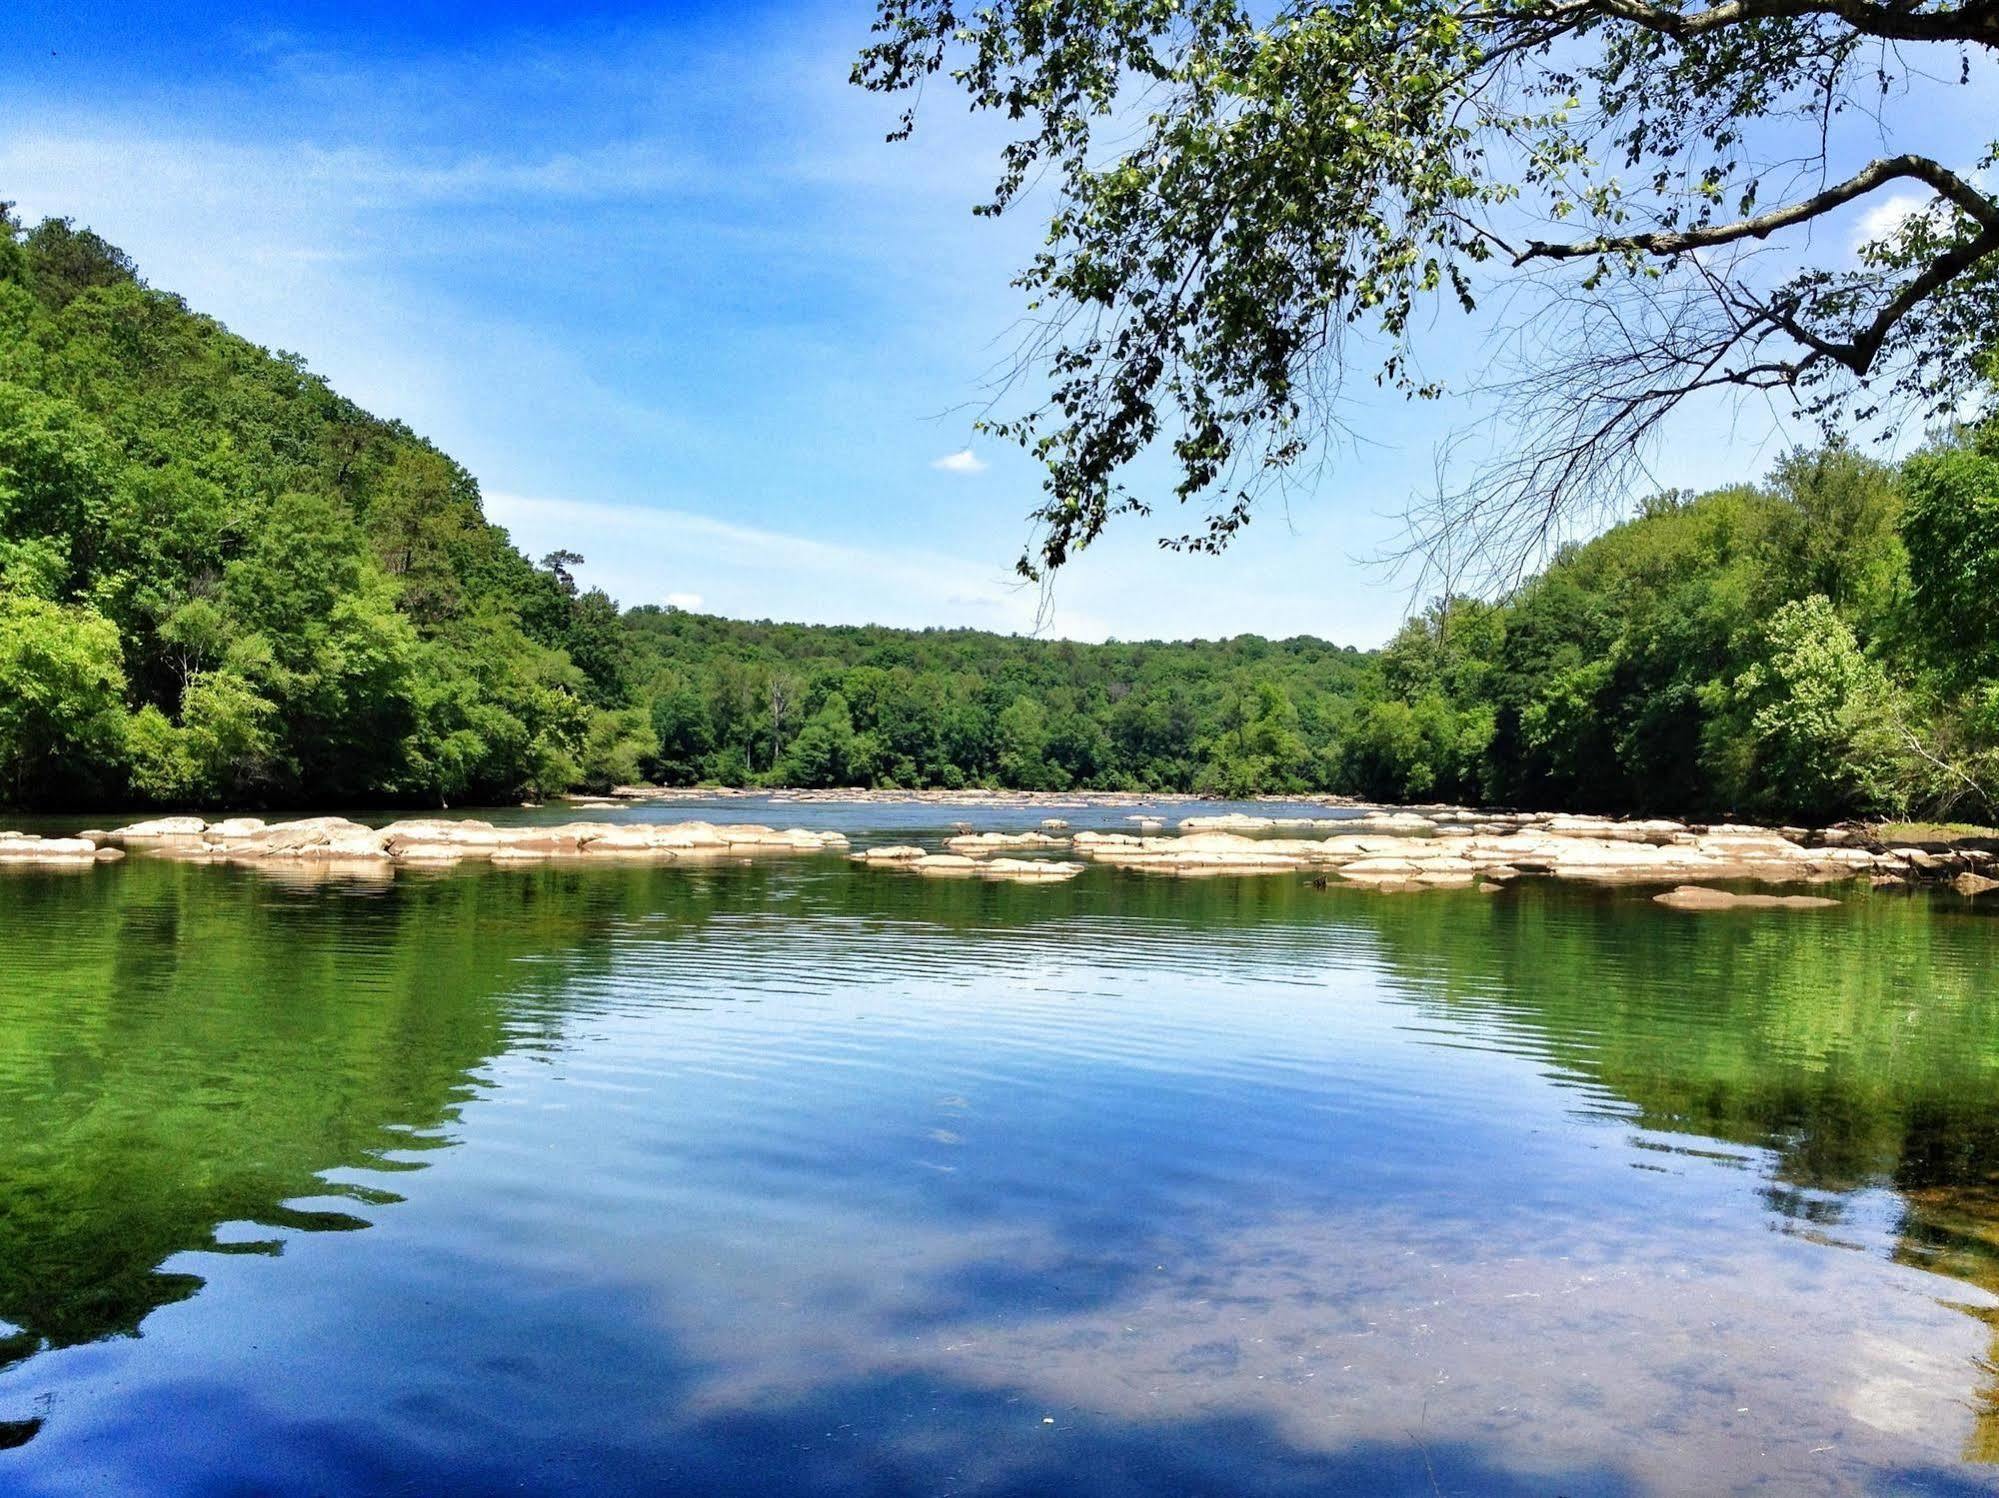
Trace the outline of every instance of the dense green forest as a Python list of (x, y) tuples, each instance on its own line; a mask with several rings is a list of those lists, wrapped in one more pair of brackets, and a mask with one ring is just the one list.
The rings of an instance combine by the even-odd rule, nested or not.
[(1569, 550), (1507, 600), (1436, 602), (1377, 653), (1311, 639), (1088, 645), (969, 632), (750, 623), (617, 603), (577, 586), (566, 551), (531, 564), (483, 514), (474, 478), (407, 428), (359, 410), (289, 356), (265, 352), (143, 282), (123, 253), (63, 220), (27, 229), (7, 217), (0, 256), (0, 798), (26, 805), (492, 801), (648, 778), (674, 783), (1171, 789), (1225, 794), (1330, 789), (1384, 799), (1475, 799), (1544, 807), (1807, 816), (1962, 809), (1985, 816), (1999, 773), (1999, 626), (1987, 604), (1999, 575), (1999, 433), (1960, 433), (1894, 468), (1838, 448), (1792, 455), (1761, 484), (1649, 500), (1631, 521)]

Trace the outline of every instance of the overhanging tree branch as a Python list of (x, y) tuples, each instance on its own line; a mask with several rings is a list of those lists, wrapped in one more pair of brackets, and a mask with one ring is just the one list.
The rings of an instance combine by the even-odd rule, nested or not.
[(1999, 203), (1982, 195), (1964, 179), (1930, 158), (1906, 154), (1875, 160), (1849, 178), (1807, 198), (1740, 221), (1679, 231), (1657, 231), (1568, 242), (1532, 241), (1513, 258), (1516, 266), (1538, 259), (1570, 259), (1622, 254), (1668, 257), (1748, 239), (1766, 239), (1777, 232), (1827, 214), (1895, 180), (1912, 179), (1923, 182), (1989, 230), (1999, 231)]
[[(1954, 411), (1978, 383), (1999, 322), (1999, 203), (1975, 173), (1999, 165), (1999, 141), (1951, 162), (1893, 146), (1895, 117), (1999, 49), (1999, 0), (1691, 0), (1275, 0), (880, 0), (875, 40), (854, 69), (864, 87), (899, 93), (938, 73), (1018, 130), (983, 213), (1008, 210), (1038, 173), (1055, 192), (1048, 241), (1017, 281), (1041, 320), (1016, 372), (1046, 375), (1045, 399), (987, 422), (1043, 465), (1045, 492), (1028, 574), (1060, 566), (1119, 516), (1143, 515), (1168, 498), (1206, 510), (1178, 542), (1218, 550), (1247, 521), (1258, 492), (1321, 447), (1356, 359), (1374, 358), (1376, 383), (1416, 400), (1444, 397), (1444, 383), (1422, 375), (1418, 341), (1440, 307), (1482, 312), (1519, 290), (1539, 358), (1501, 403), (1516, 449), (1459, 491), (1460, 517), (1493, 524), (1491, 555), (1553, 535), (1562, 517), (1614, 497), (1635, 451), (1681, 403), (1711, 391), (1778, 392), (1827, 425), (1895, 401), (1914, 420)], [(1858, 263), (1810, 238), (1813, 225), (1900, 182), (1923, 184), (1936, 198), (1865, 245)], [(1862, 114), (1876, 159), (1848, 167), (1835, 127)], [(1528, 239), (1527, 227), (1553, 220), (1581, 225), (1571, 241)], [(1155, 486), (1132, 481), (1149, 453), (1178, 472)], [(1902, 60), (1921, 43), (1945, 48), (1948, 70)], [(1485, 371), (1463, 377), (1474, 403), (1498, 388)], [(1833, 161), (1850, 176), (1803, 186)], [(1798, 122), (1814, 133), (1810, 154), (1798, 155)]]
[(1800, 19), (1835, 19), (1863, 35), (1886, 40), (1972, 43), (1999, 46), (1999, 8), (1986, 1), (1936, 8), (1873, 5), (1861, 0), (1729, 0), (1697, 10), (1680, 10), (1639, 0), (1568, 0), (1549, 9), (1560, 17), (1598, 16), (1624, 21), (1679, 40), (1757, 21)]

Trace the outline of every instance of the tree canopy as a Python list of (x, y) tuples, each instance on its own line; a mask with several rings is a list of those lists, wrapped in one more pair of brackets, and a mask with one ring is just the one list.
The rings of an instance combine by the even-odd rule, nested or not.
[(367, 415), (287, 356), (259, 349), (142, 281), (129, 258), (93, 233), (56, 219), (24, 231), (0, 204), (0, 797), (49, 805), (134, 797), (167, 802), (492, 799), (610, 778), (617, 765), (591, 763), (602, 708), (570, 649), (591, 607), (556, 571), (533, 568), (483, 516), (472, 476), (400, 424)]
[[(1412, 545), (1460, 576), (1507, 582), (1568, 517), (1624, 495), (1661, 420), (1702, 392), (1769, 392), (1822, 419), (1829, 434), (1888, 409), (1921, 420), (1991, 396), (1978, 380), (1999, 326), (1999, 200), (1981, 176), (1999, 160), (1999, 142), (1969, 141), (1946, 161), (1904, 145), (1941, 90), (1990, 86), (1999, 53), (1999, 8), (1980, 0), (1283, 0), (880, 0), (874, 38), (853, 69), (865, 88), (912, 96), (938, 75), (1014, 131), (983, 214), (1013, 209), (1045, 182), (1054, 197), (1046, 247), (1019, 273), (1032, 319), (1022, 367), (1046, 393), (987, 422), (1045, 465), (1038, 538), (1019, 563), (1029, 576), (1062, 564), (1115, 520), (1172, 497), (1200, 513), (1169, 545), (1216, 550), (1246, 523), (1261, 489), (1298, 465), (1337, 418), (1344, 382), (1365, 377), (1417, 399), (1447, 393), (1425, 364), (1437, 306), (1471, 312), (1504, 294), (1498, 353), (1469, 378), (1485, 395), (1499, 457), (1455, 470), (1411, 513)], [(1826, 223), (1867, 206), (1882, 214), (1854, 264)], [(1154, 493), (1128, 479), (1132, 463), (1150, 450), (1169, 454), (1173, 476)]]

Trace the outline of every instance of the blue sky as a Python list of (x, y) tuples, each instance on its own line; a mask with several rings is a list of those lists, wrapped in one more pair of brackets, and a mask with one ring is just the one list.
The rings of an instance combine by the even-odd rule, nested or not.
[[(1311, 633), (1366, 646), (1385, 638), (1410, 602), (1404, 585), (1365, 562), (1394, 538), (1398, 508), (1433, 475), (1432, 444), (1454, 413), (1383, 397), (1350, 413), (1369, 443), (1339, 448), (1313, 485), (1273, 509), (1222, 559), (1160, 553), (1152, 539), (1179, 517), (1126, 527), (1061, 575), (1048, 606), (1009, 577), (1039, 487), (1031, 465), (974, 438), (969, 426), (1020, 309), (1007, 281), (1041, 226), (973, 219), (998, 138), (938, 90), (914, 144), (883, 143), (893, 107), (845, 83), (872, 10), (867, 0), (782, 5), (156, 4), (15, 2), (0, 21), (0, 192), (28, 216), (73, 215), (133, 253), (147, 277), (261, 343), (294, 351), (371, 410), (405, 419), (475, 471), (494, 517), (535, 555), (563, 544), (586, 555), (582, 576), (628, 603), (674, 601), (735, 616), (1032, 630), (1084, 639)], [(1784, 446), (1767, 411), (1669, 436), (1653, 466), (1661, 482), (1705, 485), (1761, 470)]]

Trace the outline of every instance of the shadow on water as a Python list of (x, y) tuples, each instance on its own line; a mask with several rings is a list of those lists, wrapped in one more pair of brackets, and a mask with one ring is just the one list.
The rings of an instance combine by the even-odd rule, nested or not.
[[(973, 986), (1036, 950), (1136, 974), (1205, 965), (1225, 985), (1365, 970), (1428, 1040), (1522, 1056), (1571, 1094), (1574, 1112), (1626, 1122), (1635, 1143), (1751, 1162), (1767, 1176), (1763, 1206), (1784, 1229), (1836, 1238), (1865, 1192), (1894, 1194), (1893, 1258), (1999, 1295), (1999, 985), (1992, 985), (1993, 927), (1912, 901), (1860, 895), (1829, 918), (1671, 917), (1631, 894), (1521, 889), (1503, 896), (1315, 892), (1290, 879), (1181, 882), (1096, 874), (1061, 889), (921, 882), (841, 866), (479, 870), (373, 888), (283, 889), (242, 871), (133, 860), (89, 878), (10, 876), (0, 967), (34, 977), (0, 996), (0, 1363), (140, 1332), (149, 1315), (202, 1289), (189, 1254), (281, 1254), (289, 1234), (363, 1229), (399, 1195), (330, 1176), (421, 1169), (426, 1152), (448, 1147), (499, 1058), (567, 1048), (634, 955), (677, 944), (741, 961), (786, 924), (822, 953), (812, 981), (866, 986), (908, 959), (928, 982)], [(882, 1494), (917, 1492), (1622, 1494), (1643, 1486), (1614, 1462), (1523, 1470), (1475, 1441), (1424, 1438), (1419, 1405), (1403, 1438), (1299, 1443), (1285, 1427), (1236, 1412), (1141, 1420), (1103, 1410), (1024, 1408), (1020, 1393), (918, 1371), (826, 1376), (814, 1386), (673, 1417), (665, 1472), (657, 1424), (609, 1420), (588, 1458), (522, 1436), (547, 1467), (523, 1474), (518, 1451), (432, 1455), (403, 1444), (392, 1472), (343, 1447), (322, 1474), (356, 1492), (394, 1484), (458, 1493), (616, 1489)], [(1025, 1267), (1009, 1248), (951, 1266), (882, 1324), (914, 1336), (967, 1314), (1099, 1308), (1128, 1293), (1130, 1266), (1104, 1251), (1134, 1216), (1043, 1204), (1049, 1260)], [(1954, 1494), (1990, 1490), (1960, 1471), (1914, 1466), (1874, 1475), (1886, 1490)], [(1967, 1460), (1999, 1461), (1999, 1341), (1992, 1359)], [(698, 1381), (654, 1341), (646, 1374), (661, 1407)], [(1022, 1205), (978, 1196), (947, 1196), (966, 1221), (1010, 1221)], [(1185, 1348), (1178, 1370), (1199, 1377), (1235, 1355), (1220, 1341)], [(697, 1007), (746, 1001), (726, 971), (682, 997)], [(0, 1450), (31, 1442), (40, 1417), (0, 1422)]]

